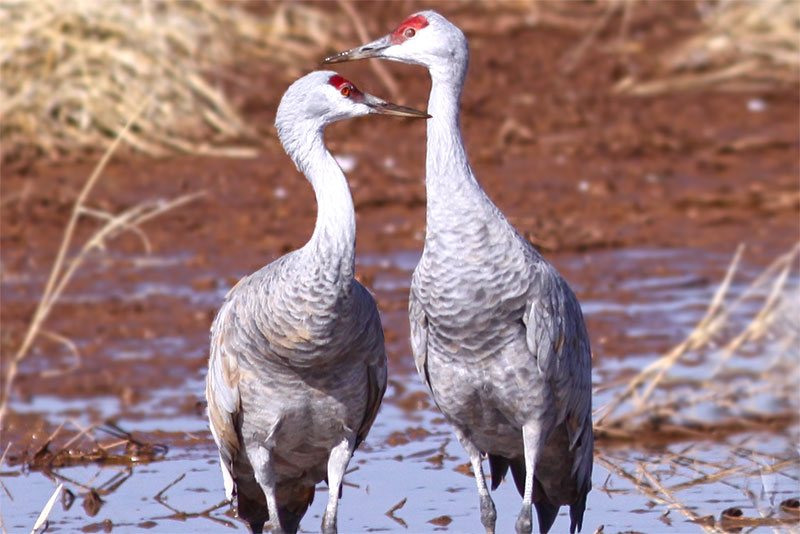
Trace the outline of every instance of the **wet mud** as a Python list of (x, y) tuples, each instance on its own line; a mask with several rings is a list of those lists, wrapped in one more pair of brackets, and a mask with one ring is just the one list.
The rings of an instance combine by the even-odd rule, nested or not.
[[(610, 87), (626, 73), (658, 73), (657, 55), (699, 25), (691, 3), (641, 3), (629, 23), (640, 50), (619, 51), (619, 22), (603, 30), (568, 73), (563, 68), (583, 36), (577, 30), (545, 24), (507, 30), (478, 27), (475, 20), (501, 20), (501, 9), (481, 4), (444, 3), (437, 8), (467, 30), (472, 55), (461, 121), (473, 169), (489, 196), (564, 275), (583, 303), (594, 352), (595, 384), (626, 377), (679, 342), (699, 319), (738, 244), (745, 243), (745, 275), (750, 278), (800, 239), (798, 88), (737, 92), (706, 90), (636, 97), (611, 94)], [(244, 160), (180, 156), (157, 160), (121, 151), (109, 165), (88, 204), (111, 213), (145, 200), (202, 191), (202, 197), (141, 226), (146, 238), (131, 232), (91, 255), (54, 308), (45, 328), (73, 341), (76, 352), (43, 335), (21, 365), (3, 430), (3, 447), (9, 444), (3, 481), (14, 499), (27, 483), (43, 497), (22, 516), (2, 506), (9, 531), (31, 525), (53, 487), (48, 478), (20, 472), (24, 464), (51, 473), (66, 465), (82, 465), (74, 475), (95, 482), (71, 486), (88, 504), (55, 512), (52, 531), (211, 531), (243, 526), (215, 507), (223, 497), (214, 447), (202, 413), (209, 326), (226, 292), (241, 277), (305, 243), (313, 230), (316, 208), (313, 191), (275, 141), (272, 126), (278, 101), (289, 82), (260, 66), (245, 86), (232, 83), (228, 91), (255, 127), (269, 136), (258, 158)], [(465, 456), (418, 382), (408, 342), (407, 291), (425, 234), (424, 122), (371, 117), (331, 125), (325, 139), (348, 175), (358, 216), (357, 273), (375, 294), (382, 314), (390, 366), (390, 386), (373, 432), (354, 460), (342, 504), (343, 531), (475, 531), (477, 500)], [(73, 203), (100, 155), (89, 154), (74, 162), (11, 161), (2, 168), (0, 349), (6, 362), (19, 345), (45, 283)], [(639, 501), (615, 501), (599, 489), (613, 474), (626, 486), (625, 477), (607, 466), (597, 468), (584, 531), (593, 532), (612, 510), (626, 518), (604, 529), (682, 532), (688, 523), (637, 518)], [(430, 81), (422, 68), (386, 63), (401, 89), (400, 103), (424, 109)], [(421, 3), (361, 4), (371, 36), (382, 35)], [(390, 98), (366, 62), (336, 66), (363, 90)], [(498, 515), (512, 521), (519, 499), (505, 483), (498, 492)], [(124, 461), (130, 438), (149, 451), (151, 463)], [(87, 454), (119, 455), (112, 477)], [(375, 513), (358, 515), (351, 491), (368, 496)], [(324, 499), (320, 496), (303, 524), (307, 532), (316, 528)], [(108, 435), (92, 425), (114, 420), (131, 436)], [(636, 463), (636, 451), (614, 448), (618, 466)], [(778, 502), (798, 496), (797, 485), (782, 483)], [(88, 235), (97, 222), (87, 218), (78, 225), (78, 240)], [(708, 458), (737, 441), (704, 444)], [(169, 488), (170, 500), (154, 497), (183, 473), (187, 477)], [(114, 476), (134, 473), (141, 483), (118, 483)], [(125, 507), (125, 502), (137, 502), (136, 511), (102, 513)], [(785, 418), (767, 429), (792, 427)]]

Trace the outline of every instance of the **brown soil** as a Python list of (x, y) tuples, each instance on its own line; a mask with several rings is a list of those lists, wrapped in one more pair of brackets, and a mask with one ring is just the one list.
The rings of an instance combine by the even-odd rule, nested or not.
[[(748, 261), (763, 266), (798, 240), (800, 204), (797, 87), (757, 92), (696, 91), (643, 98), (613, 95), (609, 88), (627, 73), (656, 73), (658, 53), (699, 27), (694, 4), (679, 2), (642, 2), (633, 13), (626, 38), (638, 46), (621, 49), (620, 20), (612, 19), (569, 74), (562, 68), (586, 32), (552, 24), (503, 30), (477, 26), (505, 14), (501, 8), (471, 3), (440, 4), (437, 9), (467, 30), (473, 58), (463, 98), (462, 126), (475, 173), (498, 207), (558, 265), (558, 253), (613, 248), (696, 248), (730, 255), (739, 241), (748, 244)], [(204, 345), (218, 304), (187, 308), (187, 299), (166, 295), (131, 301), (113, 290), (154, 279), (167, 284), (190, 284), (197, 292), (229, 287), (241, 276), (302, 245), (312, 232), (316, 211), (313, 192), (271, 136), (260, 157), (248, 161), (185, 156), (156, 160), (129, 154), (115, 156), (89, 201), (97, 208), (116, 212), (145, 199), (205, 190), (204, 198), (156, 219), (144, 227), (155, 256), (186, 258), (176, 269), (121, 272), (143, 248), (140, 239), (130, 234), (112, 243), (114, 262), (99, 254), (68, 288), (73, 295), (101, 283), (108, 288), (109, 298), (59, 303), (46, 327), (81, 343), (81, 367), (65, 376), (41, 377), (40, 370), (68, 367), (72, 357), (49, 340), (41, 340), (23, 366), (12, 393), (17, 401), (44, 393), (62, 397), (118, 396), (128, 414), (146, 418), (136, 407), (155, 388), (178, 387), (190, 376), (201, 376), (207, 360), (194, 349)], [(348, 174), (357, 210), (359, 255), (421, 249), (425, 228), (425, 122), (372, 117), (329, 126), (326, 140), (332, 152), (354, 156), (358, 164)], [(20, 343), (76, 197), (99, 157), (93, 154), (78, 162), (19, 161), (6, 164), (2, 174), (2, 269), (4, 298), (13, 279), (32, 280), (2, 302), (0, 347), (6, 361)], [(256, 128), (271, 135), (275, 109), (289, 81), (261, 68), (248, 73), (248, 85), (231, 85), (229, 92)], [(358, 3), (371, 36), (380, 36), (411, 12), (424, 7), (419, 2)], [(109, 351), (124, 341), (171, 337), (183, 338), (192, 350), (158, 353), (145, 362), (113, 358)], [(401, 103), (424, 109), (430, 82), (419, 67), (386, 63), (402, 90)], [(390, 355), (395, 371), (412, 372), (404, 319), (386, 325)], [(6, 439), (20, 443), (47, 435), (53, 428), (11, 415), (4, 430)], [(337, 70), (368, 92), (389, 97), (367, 63), (337, 65)], [(379, 307), (389, 317), (403, 317), (404, 295), (378, 291)], [(369, 286), (382, 267), (362, 267), (359, 274)], [(764, 101), (764, 111), (748, 111), (748, 101)], [(593, 338), (614, 334), (589, 324)], [(578, 273), (585, 288), (598, 273)], [(188, 399), (180, 409), (193, 414), (196, 399)], [(718, 265), (699, 275), (717, 279)], [(79, 228), (84, 235), (95, 224), (85, 221)], [(604, 353), (623, 355), (611, 345), (603, 347)], [(165, 432), (168, 442), (182, 439)]]

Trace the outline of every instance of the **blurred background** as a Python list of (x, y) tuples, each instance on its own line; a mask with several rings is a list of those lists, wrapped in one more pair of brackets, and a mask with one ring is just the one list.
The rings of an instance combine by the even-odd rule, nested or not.
[[(0, 246), (2, 386), (0, 393), (0, 515), (2, 531), (187, 532), (247, 531), (227, 510), (214, 445), (203, 413), (209, 325), (229, 288), (244, 276), (308, 240), (317, 214), (312, 190), (281, 149), (272, 126), (279, 99), (293, 79), (320, 67), (321, 58), (386, 34), (415, 10), (435, 8), (464, 30), (470, 42), (471, 63), (462, 103), (462, 128), (474, 171), (491, 198), (567, 279), (581, 300), (593, 346), (596, 458), (583, 532), (800, 532), (800, 375), (800, 103), (800, 7), (794, 0), (730, 1), (666, 1), (272, 2), (117, 0), (4, 0), (0, 5)], [(340, 531), (467, 532), (479, 530), (478, 501), (466, 456), (416, 376), (408, 342), (407, 293), (425, 232), (425, 123), (370, 117), (330, 125), (325, 138), (350, 181), (358, 218), (357, 273), (379, 300), (390, 362), (389, 389), (372, 433), (353, 458), (340, 508)], [(422, 67), (372, 61), (334, 66), (362, 90), (424, 110), (431, 81)], [(498, 531), (511, 531), (520, 503), (512, 483), (497, 490)], [(325, 499), (318, 498), (300, 527), (316, 531)], [(553, 531), (566, 530), (568, 518), (559, 516)]]

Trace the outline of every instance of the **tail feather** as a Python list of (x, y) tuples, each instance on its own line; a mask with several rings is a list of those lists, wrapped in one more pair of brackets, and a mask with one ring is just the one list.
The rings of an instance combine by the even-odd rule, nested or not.
[(511, 460), (510, 459), (510, 464), (513, 477), (515, 484), (520, 496), (524, 496), (525, 483), (526, 477), (526, 468), (523, 458), (516, 458)]
[(314, 486), (293, 486), (282, 488), (279, 485), (278, 492), (278, 497), (279, 501), (278, 510), (279, 521), (282, 529), (288, 534), (295, 534), (299, 528), (299, 524), (314, 499), (315, 491)]
[(551, 502), (544, 491), (540, 481), (534, 476), (534, 504), (536, 508), (540, 533), (547, 534), (552, 526), (558, 514), (560, 506)]
[(503, 456), (488, 454), (489, 464), (492, 481), (492, 491), (496, 490), (499, 485), (504, 479), (510, 466), (516, 488), (521, 496), (524, 494), (526, 469), (525, 468), (524, 459), (520, 458), (514, 458), (510, 459)]
[(582, 493), (577, 501), (570, 506), (570, 534), (581, 531), (582, 527), (584, 511), (585, 511), (586, 501), (588, 491)]
[(540, 532), (543, 534), (547, 534), (552, 526), (558, 514), (559, 506), (554, 505), (548, 501), (542, 500), (533, 504), (536, 508), (539, 527)]
[[(510, 466), (516, 487), (520, 495), (524, 495), (526, 472), (524, 458), (515, 458), (511, 459), (496, 455), (488, 454), (492, 482), (491, 489), (495, 491), (503, 480)], [(536, 508), (539, 527), (541, 534), (547, 534), (552, 527), (560, 509), (560, 505), (553, 503), (548, 497), (539, 479), (534, 477), (533, 501)], [(579, 491), (579, 498), (570, 504), (570, 534), (574, 534), (581, 531), (586, 504), (587, 495), (591, 488), (591, 486)]]
[[(297, 532), (300, 522), (314, 498), (315, 492), (313, 486), (286, 485), (278, 487), (278, 517), (282, 531), (288, 534), (293, 534)], [(262, 533), (265, 523), (270, 519), (263, 491), (253, 481), (250, 485), (248, 479), (240, 480), (235, 491), (236, 515), (248, 523), (253, 534)]]
[(254, 498), (242, 491), (237, 491), (236, 498), (237, 505), (236, 508), (236, 515), (248, 523), (253, 534), (258, 534), (263, 531), (263, 527), (268, 518), (268, 513), (265, 500), (262, 493), (259, 488), (258, 495), (262, 499)]
[(492, 482), (491, 487), (492, 491), (495, 491), (504, 478), (507, 472), (509, 465), (509, 460), (501, 456), (489, 454), (488, 456), (490, 471)]

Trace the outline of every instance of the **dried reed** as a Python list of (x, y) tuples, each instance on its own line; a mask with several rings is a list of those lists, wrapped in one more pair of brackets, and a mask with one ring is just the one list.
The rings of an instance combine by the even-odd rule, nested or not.
[[(608, 494), (636, 492), (665, 507), (663, 519), (674, 509), (705, 532), (720, 534), (735, 528), (781, 526), (794, 533), (800, 524), (800, 517), (795, 512), (790, 499), (779, 503), (777, 497), (793, 490), (800, 481), (800, 455), (789, 447), (778, 453), (768, 451), (773, 447), (761, 436), (751, 435), (744, 438), (713, 445), (694, 443), (674, 451), (675, 445), (663, 450), (649, 452), (645, 462), (640, 454), (622, 450), (602, 451), (595, 461), (613, 475), (597, 490)], [(704, 503), (697, 502), (698, 488), (708, 495), (718, 495)], [(748, 504), (758, 515), (746, 517), (740, 507)], [(616, 487), (616, 477), (632, 485), (632, 490)], [(726, 510), (703, 509), (703, 505), (710, 508), (716, 505)]]
[[(800, 249), (800, 243), (777, 259), (737, 295), (732, 284), (744, 249), (740, 245), (703, 318), (685, 340), (623, 385), (610, 401), (598, 410), (595, 427), (598, 437), (632, 439), (646, 429), (686, 433), (716, 429), (735, 429), (772, 421), (785, 422), (795, 420), (800, 406), (797, 390), (800, 359), (800, 321), (797, 314)], [(690, 374), (681, 365), (684, 361), (695, 366)], [(769, 403), (769, 411), (756, 406), (758, 401)], [(699, 363), (708, 369), (704, 375), (696, 370)]]
[[(271, 4), (269, 16), (258, 16), (234, 2), (189, 0), (117, 0), (110, 2), (71, 0), (15, 0), (0, 3), (0, 120), (3, 125), (3, 158), (28, 153), (56, 156), (73, 151), (108, 147), (141, 102), (149, 102), (130, 127), (125, 143), (148, 154), (160, 155), (175, 151), (228, 156), (254, 156), (253, 142), (257, 137), (211, 80), (224, 77), (223, 67), (253, 59), (279, 65), (288, 77), (298, 74), (293, 65), (309, 65), (321, 56), (332, 24), (330, 18), (317, 10), (293, 3)], [(250, 146), (230, 146), (231, 141), (247, 141)]]
[[(766, 90), (797, 85), (800, 81), (800, 45), (798, 38), (800, 15), (796, 0), (709, 0), (695, 2), (699, 15), (701, 26), (694, 34), (661, 54), (657, 73), (647, 79), (631, 75), (620, 80), (614, 88), (615, 92), (641, 96), (695, 89), (736, 90)], [(598, 42), (602, 33), (611, 33), (612, 27), (618, 23), (617, 42), (613, 47), (621, 51), (643, 50), (638, 43), (632, 42), (629, 34), (638, 6), (647, 3), (640, 0), (602, 0), (590, 3), (570, 2), (536, 2), (512, 0), (498, 4), (486, 2), (486, 8), (502, 12), (493, 14), (493, 25), (486, 25), (483, 20), (467, 21), (463, 28), (471, 33), (501, 35), (523, 27), (550, 26), (580, 33), (582, 37), (563, 55), (561, 69), (568, 74), (582, 65), (587, 51)]]
[(800, 81), (800, 42), (797, 37), (800, 26), (800, 12), (796, 0), (720, 1), (698, 3), (703, 29), (661, 57), (661, 72), (655, 79), (641, 80), (633, 76), (622, 79), (613, 90), (618, 92), (641, 96), (702, 88), (711, 88), (727, 90), (767, 90), (771, 88), (796, 86)]
[[(123, 233), (130, 230), (143, 239), (145, 249), (149, 251), (149, 245), (139, 225), (170, 210), (192, 201), (204, 193), (190, 193), (168, 201), (160, 199), (152, 200), (136, 205), (118, 214), (110, 214), (87, 208), (87, 200), (89, 195), (115, 150), (128, 134), (130, 128), (144, 107), (142, 103), (110, 146), (86, 182), (75, 203), (47, 282), (21, 345), (8, 364), (3, 388), (0, 392), (0, 429), (7, 410), (13, 384), (19, 370), (19, 365), (28, 355), (32, 345), (38, 336), (45, 335), (54, 339), (64, 341), (67, 347), (74, 352), (79, 365), (80, 356), (74, 344), (70, 343), (64, 336), (44, 330), (45, 321), (75, 273), (88, 257), (89, 253), (95, 249), (104, 250), (108, 242)], [(101, 218), (105, 223), (92, 234), (73, 257), (67, 258), (68, 253), (73, 244), (72, 240), (78, 220), (83, 214)]]
[(31, 531), (31, 534), (35, 534), (42, 526), (46, 526), (44, 530), (47, 530), (46, 523), (48, 522), (48, 518), (63, 488), (63, 484), (58, 484), (54, 492), (43, 508), (34, 525)]

